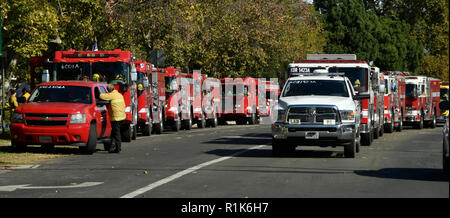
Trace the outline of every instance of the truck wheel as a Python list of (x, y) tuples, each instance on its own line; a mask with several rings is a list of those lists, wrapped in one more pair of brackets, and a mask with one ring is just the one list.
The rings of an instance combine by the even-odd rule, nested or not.
[(137, 125), (135, 125), (131, 128), (132, 132), (132, 135), (131, 133), (132, 138), (130, 139), (135, 140), (136, 140), (137, 136)]
[(356, 146), (356, 152), (359, 153), (360, 151), (361, 141), (361, 137), (359, 131), (358, 134), (357, 134), (355, 139), (356, 141), (355, 140)]
[(27, 146), (27, 145), (23, 143), (13, 142), (12, 140), (11, 144), (11, 148), (12, 146), (13, 151), (18, 152), (24, 152), (26, 150)]
[(184, 129), (187, 130), (191, 130), (192, 128), (192, 119), (186, 119), (188, 120), (184, 120)]
[(416, 127), (418, 129), (423, 129), (424, 127), (424, 119), (422, 114), (420, 117), (420, 120)]
[(381, 126), (379, 130), (379, 137), (382, 137), (384, 133), (384, 124), (382, 125)]
[(156, 123), (155, 126), (154, 130), (156, 134), (162, 134), (163, 130), (164, 130), (164, 126), (162, 122), (158, 123)]
[(373, 136), (375, 136), (372, 138), (377, 139), (379, 138), (379, 132), (378, 128), (376, 128), (375, 127), (374, 132)]
[(361, 144), (366, 146), (370, 146), (371, 144), (371, 134), (369, 133), (362, 133), (361, 136)]
[(249, 125), (253, 125), (256, 124), (256, 113), (252, 113), (250, 118), (248, 119), (248, 123)]
[(401, 132), (403, 129), (403, 122), (402, 117), (401, 115), (400, 120), (398, 126), (396, 130), (397, 132)]
[(433, 130), (436, 126), (437, 121), (435, 112), (433, 115), (433, 120), (431, 121), (430, 128), (433, 128)]
[(132, 126), (128, 125), (125, 127), (121, 127), (121, 138), (122, 142), (131, 142), (131, 138), (132, 132), (131, 127)]
[(81, 146), (79, 147), (82, 153), (85, 154), (92, 154), (96, 151), (97, 139), (97, 132), (95, 123), (90, 125), (88, 141), (86, 145), (87, 146)]
[(180, 129), (181, 125), (181, 121), (179, 120), (175, 120), (173, 124), (172, 125), (172, 130), (176, 132), (178, 132)]
[(203, 119), (199, 119), (197, 123), (197, 127), (200, 128), (205, 128), (207, 124), (206, 125), (207, 121), (205, 118), (205, 116), (203, 116)]
[(445, 174), (448, 175), (448, 158), (445, 157), (445, 154), (443, 154), (443, 169)]
[(142, 135), (145, 136), (150, 136), (152, 131), (152, 124), (148, 123), (150, 124), (144, 124), (142, 130)]
[(344, 145), (344, 157), (347, 158), (354, 158), (356, 153), (357, 148), (356, 138), (356, 134), (355, 134), (352, 141), (349, 143)]
[(393, 131), (393, 124), (391, 120), (391, 123), (387, 123), (384, 125), (384, 129), (386, 133), (392, 133)]

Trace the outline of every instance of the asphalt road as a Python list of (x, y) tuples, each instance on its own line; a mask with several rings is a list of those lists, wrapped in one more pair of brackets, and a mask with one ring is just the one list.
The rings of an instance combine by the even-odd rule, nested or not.
[[(98, 152), (92, 155), (79, 155), (77, 149), (68, 150), (75, 155), (20, 169), (16, 169), (0, 172), (0, 198), (104, 198), (210, 198), (262, 198), (383, 197), (449, 197), (449, 181), (442, 171), (442, 128), (417, 130), (411, 129), (384, 135), (370, 146), (364, 146), (355, 159), (343, 158), (343, 148), (298, 147), (294, 157), (276, 158), (271, 156), (271, 141), (270, 126), (266, 125), (244, 126), (228, 125), (216, 128), (198, 129), (194, 127), (191, 131), (169, 132), (148, 137), (141, 137), (130, 143), (123, 143), (121, 154), (110, 154), (102, 150), (103, 146), (98, 144)], [(56, 147), (55, 152), (65, 148)]]

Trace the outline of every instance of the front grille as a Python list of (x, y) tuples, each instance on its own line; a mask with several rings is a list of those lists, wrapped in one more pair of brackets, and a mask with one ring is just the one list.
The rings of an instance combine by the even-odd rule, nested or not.
[(48, 113), (25, 113), (25, 117), (38, 117), (36, 118), (46, 117), (53, 118), (51, 117), (58, 118), (68, 118), (69, 116), (68, 114), (64, 114)]
[(299, 127), (295, 128), (289, 128), (288, 130), (289, 132), (306, 131), (321, 131), (336, 132), (337, 130), (337, 128), (329, 127), (322, 128), (320, 127)]
[(323, 121), (326, 120), (335, 120), (337, 124), (339, 120), (338, 114), (336, 108), (330, 106), (320, 107), (312, 107), (306, 106), (298, 107), (294, 106), (289, 109), (288, 116), (288, 120), (291, 119), (299, 119), (301, 122), (301, 124), (306, 124), (323, 125)]
[(66, 126), (67, 122), (67, 120), (26, 120), (26, 125), (29, 126)]

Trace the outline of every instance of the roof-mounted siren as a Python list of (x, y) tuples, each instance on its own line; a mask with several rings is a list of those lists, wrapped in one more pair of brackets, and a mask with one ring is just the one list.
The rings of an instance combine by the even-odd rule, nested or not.
[(357, 60), (356, 54), (307, 54), (307, 60)]

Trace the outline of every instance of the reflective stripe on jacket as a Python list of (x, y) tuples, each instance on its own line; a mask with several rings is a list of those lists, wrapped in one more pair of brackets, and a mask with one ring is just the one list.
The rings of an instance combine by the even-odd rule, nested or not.
[(126, 107), (124, 99), (122, 94), (121, 94), (116, 90), (111, 91), (113, 92), (100, 94), (100, 99), (104, 100), (108, 100), (110, 101), (110, 105), (108, 105), (108, 109), (111, 119), (111, 121), (120, 121), (126, 119), (125, 109)]

